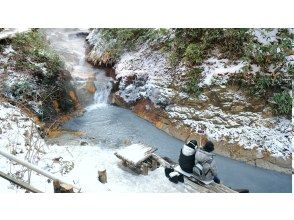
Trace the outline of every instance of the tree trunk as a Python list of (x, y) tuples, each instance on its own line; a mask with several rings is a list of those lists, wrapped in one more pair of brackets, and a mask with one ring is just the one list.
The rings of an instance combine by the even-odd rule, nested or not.
[(98, 171), (98, 178), (100, 182), (104, 184), (107, 183), (107, 173), (105, 168), (104, 170)]
[(142, 163), (142, 168), (141, 166), (142, 172), (143, 175), (148, 175), (148, 164), (144, 163)]

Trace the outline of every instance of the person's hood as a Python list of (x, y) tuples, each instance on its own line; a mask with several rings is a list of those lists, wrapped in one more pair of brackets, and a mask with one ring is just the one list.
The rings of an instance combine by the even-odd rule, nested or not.
[(182, 149), (182, 153), (186, 156), (190, 156), (195, 154), (196, 150), (190, 147), (185, 144), (186, 145), (183, 145)]
[(202, 162), (206, 161), (210, 159), (213, 159), (213, 157), (215, 154), (201, 150), (202, 149), (197, 149), (195, 156), (195, 158), (198, 162)]

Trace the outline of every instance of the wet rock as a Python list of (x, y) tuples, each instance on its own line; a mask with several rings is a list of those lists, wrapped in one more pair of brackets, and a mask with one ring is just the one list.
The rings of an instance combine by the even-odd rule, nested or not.
[(115, 93), (116, 94), (112, 94), (111, 97), (111, 103), (121, 107), (124, 107), (127, 108), (131, 106), (126, 102), (124, 100), (119, 94)]
[(109, 77), (110, 77), (114, 80), (116, 80), (116, 76), (115, 69), (113, 68), (106, 68), (106, 76)]
[(85, 88), (88, 93), (94, 94), (96, 91), (97, 90), (95, 85), (93, 81), (87, 81), (86, 84)]

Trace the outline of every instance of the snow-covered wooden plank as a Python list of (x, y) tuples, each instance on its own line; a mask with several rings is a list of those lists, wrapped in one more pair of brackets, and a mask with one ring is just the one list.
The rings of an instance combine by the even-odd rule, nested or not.
[(21, 33), (27, 32), (31, 30), (30, 28), (12, 28), (10, 29), (4, 29), (4, 30), (0, 32), (0, 40), (5, 39), (12, 38), (16, 36), (16, 34)]
[(156, 149), (139, 144), (133, 144), (131, 145), (126, 147), (116, 152), (115, 153), (115, 154), (118, 158), (126, 161), (131, 164), (135, 166), (137, 166), (142, 162), (148, 158), (152, 155), (152, 153), (156, 151)]

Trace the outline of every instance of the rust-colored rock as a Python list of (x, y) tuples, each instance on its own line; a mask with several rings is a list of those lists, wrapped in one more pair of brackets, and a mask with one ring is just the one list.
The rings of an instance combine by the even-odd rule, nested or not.
[(78, 103), (78, 99), (76, 94), (75, 91), (71, 90), (71, 92), (70, 90), (68, 94), (71, 99), (76, 103)]
[(86, 91), (89, 93), (94, 94), (96, 91), (96, 87), (93, 81), (87, 81), (86, 84)]
[(163, 126), (163, 122), (167, 116), (165, 112), (160, 108), (155, 108), (154, 104), (149, 100), (147, 99), (142, 99), (134, 105), (133, 109), (132, 109), (134, 113), (135, 113), (142, 118), (152, 123), (160, 128), (164, 127)]
[(130, 105), (124, 101), (124, 99), (117, 94), (115, 93), (111, 95), (111, 103), (115, 104), (121, 107), (127, 108), (131, 106)]
[(115, 80), (116, 80), (116, 76), (115, 69), (111, 68), (105, 68), (106, 72), (106, 76), (109, 77), (110, 77)]

